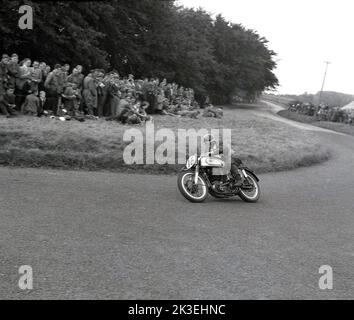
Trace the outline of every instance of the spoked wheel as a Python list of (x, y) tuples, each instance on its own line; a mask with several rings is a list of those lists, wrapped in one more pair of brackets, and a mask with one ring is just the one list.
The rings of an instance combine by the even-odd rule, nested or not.
[(247, 184), (247, 188), (242, 189), (242, 186), (239, 193), (240, 197), (243, 201), (253, 203), (258, 201), (260, 197), (260, 188), (256, 178), (251, 174), (249, 172), (247, 178), (249, 185), (249, 187)]
[(207, 184), (203, 178), (203, 177), (199, 176), (197, 184), (194, 183), (194, 172), (188, 171), (186, 172), (181, 172), (178, 177), (178, 186), (179, 190), (185, 198), (192, 202), (203, 202), (206, 198), (208, 194), (208, 191)]

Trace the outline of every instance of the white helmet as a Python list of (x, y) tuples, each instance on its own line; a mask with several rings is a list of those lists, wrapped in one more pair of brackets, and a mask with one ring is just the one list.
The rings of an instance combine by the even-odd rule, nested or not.
[(203, 142), (205, 143), (209, 143), (211, 144), (212, 142), (216, 142), (216, 141), (215, 137), (211, 134), (208, 134), (203, 137)]

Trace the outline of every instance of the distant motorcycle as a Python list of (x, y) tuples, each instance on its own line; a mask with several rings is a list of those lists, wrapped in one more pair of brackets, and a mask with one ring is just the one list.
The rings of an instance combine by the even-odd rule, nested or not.
[(243, 201), (253, 203), (258, 201), (260, 197), (259, 179), (256, 174), (242, 164), (241, 160), (239, 160), (240, 165), (238, 167), (242, 180), (242, 184), (236, 183), (230, 172), (225, 172), (226, 163), (220, 156), (200, 155), (193, 155), (188, 160), (185, 166), (178, 175), (178, 188), (182, 195), (191, 202), (202, 202), (207, 198), (208, 194), (216, 198), (229, 198), (239, 196)]

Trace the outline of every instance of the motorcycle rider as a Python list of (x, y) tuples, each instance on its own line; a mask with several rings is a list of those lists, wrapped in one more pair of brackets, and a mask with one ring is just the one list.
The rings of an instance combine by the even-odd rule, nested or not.
[(226, 150), (226, 154), (225, 155), (222, 145), (218, 146), (217, 142), (215, 138), (212, 134), (208, 134), (203, 137), (203, 142), (205, 145), (205, 151), (207, 151), (208, 156), (219, 156), (224, 158), (228, 156), (229, 155), (231, 155), (231, 169), (230, 171), (234, 181), (233, 186), (236, 187), (241, 187), (245, 180), (245, 178), (242, 172), (239, 168), (239, 167), (242, 163), (242, 161), (234, 156), (235, 152), (231, 149), (233, 148), (227, 146), (225, 152)]

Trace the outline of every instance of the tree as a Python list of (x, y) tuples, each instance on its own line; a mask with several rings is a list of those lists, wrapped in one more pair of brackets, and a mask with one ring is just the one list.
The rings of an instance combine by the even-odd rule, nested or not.
[[(214, 20), (210, 14), (201, 9), (189, 9), (176, 5), (175, 0), (119, 0), (87, 2), (63, 1), (40, 2), (11, 0), (3, 3), (0, 9), (0, 51), (10, 53), (17, 52), (22, 59), (26, 57), (44, 61), (52, 65), (58, 63), (82, 64), (87, 70), (98, 67), (107, 69), (114, 68), (124, 75), (132, 73), (139, 77), (159, 77), (174, 81), (186, 87), (193, 87), (201, 101), (208, 94), (214, 103), (223, 103), (230, 102), (234, 94), (250, 100), (266, 89), (274, 88), (279, 83), (273, 72), (276, 65), (273, 60), (275, 53), (267, 48), (267, 40), (252, 30), (246, 29), (241, 25), (228, 22), (219, 14)], [(34, 8), (34, 30), (17, 30), (18, 8), (25, 2)]]

